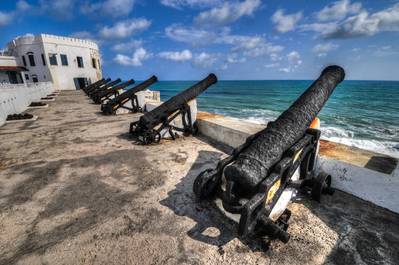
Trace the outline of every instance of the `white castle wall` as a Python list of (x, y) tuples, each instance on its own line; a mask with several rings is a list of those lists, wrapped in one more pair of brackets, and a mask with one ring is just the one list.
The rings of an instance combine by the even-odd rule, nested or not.
[(33, 101), (37, 101), (54, 91), (53, 86), (51, 82), (39, 82), (41, 83), (21, 84), (0, 84), (0, 127), (4, 124), (8, 115), (14, 114), (18, 114), (24, 112)]
[[(34, 36), (26, 36), (17, 38), (8, 44), (7, 49), (9, 53), (16, 57), (18, 65), (23, 65), (22, 55), (24, 55), (26, 60), (29, 78), (28, 83), (32, 81), (32, 75), (36, 75), (39, 82), (52, 81), (57, 89), (64, 90), (72, 90), (76, 89), (74, 78), (86, 78), (92, 82), (94, 82), (102, 78), (101, 64), (99, 66), (100, 56), (98, 46), (94, 42), (73, 38), (57, 36), (45, 34)], [(56, 54), (57, 60), (57, 65), (50, 65), (49, 58), (49, 54)], [(33, 52), (36, 66), (31, 66), (27, 54), (29, 52)], [(61, 61), (60, 54), (67, 54), (68, 66), (63, 66)], [(83, 58), (84, 68), (78, 68), (77, 59), (78, 56)], [(92, 66), (92, 58), (96, 60), (97, 69)], [(43, 65), (42, 54), (44, 55), (45, 61), (45, 65)]]

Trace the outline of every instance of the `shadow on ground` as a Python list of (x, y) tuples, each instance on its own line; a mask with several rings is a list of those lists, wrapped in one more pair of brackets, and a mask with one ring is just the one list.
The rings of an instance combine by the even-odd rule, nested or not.
[[(298, 222), (287, 230), (293, 235), (291, 240), (287, 245), (277, 242), (272, 242), (271, 250), (267, 252), (269, 244), (263, 241), (241, 241), (252, 251), (263, 251), (266, 255), (283, 264), (293, 262), (303, 264), (313, 263), (312, 258), (329, 249), (322, 244), (332, 238), (319, 238), (323, 233), (317, 232), (319, 228), (311, 225), (310, 219), (319, 219), (328, 226), (329, 233), (338, 235), (338, 239), (329, 254), (322, 259), (325, 260), (314, 264), (335, 264), (339, 265), (348, 264), (397, 264), (399, 257), (399, 219), (398, 215), (342, 192), (337, 191), (334, 196), (324, 196), (322, 204), (305, 198), (295, 204), (299, 207), (299, 211), (292, 214), (296, 215), (289, 222)], [(226, 244), (238, 236), (236, 232), (236, 226), (217, 210), (215, 206), (209, 202), (197, 203), (191, 189), (195, 178), (205, 169), (214, 167), (221, 157), (219, 152), (200, 151), (195, 162), (184, 178), (176, 185), (175, 189), (168, 193), (168, 197), (159, 203), (173, 210), (175, 214), (187, 217), (195, 221), (195, 225), (186, 233), (193, 239), (222, 248)], [(208, 232), (211, 228), (219, 231), (210, 235)], [(306, 207), (309, 211), (301, 211), (301, 207)]]
[[(28, 163), (9, 168), (15, 171), (14, 177), (24, 174), (28, 176), (25, 181), (21, 181), (7, 196), (1, 196), (0, 213), (12, 212), (13, 207), (27, 203), (31, 205), (44, 205), (44, 210), (39, 210), (37, 215), (26, 231), (26, 236), (18, 243), (17, 248), (2, 254), (0, 264), (13, 264), (28, 254), (43, 254), (47, 249), (88, 230), (110, 219), (121, 215), (125, 206), (135, 204), (135, 200), (148, 190), (164, 185), (164, 175), (152, 167), (147, 161), (144, 152), (137, 150), (118, 150), (101, 155), (72, 159), (65, 159), (51, 162), (41, 161)], [(56, 227), (45, 227), (46, 220), (55, 219), (59, 216), (68, 216), (75, 212), (81, 213), (75, 218), (67, 218)], [(37, 194), (46, 189), (55, 191), (49, 198), (37, 198)], [(140, 175), (122, 169), (135, 164), (135, 169), (140, 169)], [(135, 190), (127, 190), (122, 187), (131, 185)], [(121, 186), (108, 184), (113, 181), (118, 182)], [(107, 173), (102, 171), (107, 168)]]

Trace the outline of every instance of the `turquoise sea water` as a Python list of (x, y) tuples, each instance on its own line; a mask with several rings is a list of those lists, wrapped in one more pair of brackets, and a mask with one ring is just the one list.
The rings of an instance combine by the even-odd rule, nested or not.
[[(399, 82), (377, 81), (343, 81), (336, 89), (318, 117), (322, 120), (322, 137), (334, 141), (399, 157)], [(236, 118), (264, 124), (276, 118), (310, 85), (312, 81), (219, 81), (198, 98), (199, 109), (204, 111), (231, 116)], [(154, 84), (151, 90), (161, 90), (161, 100), (167, 99), (195, 83), (190, 81), (167, 81)]]

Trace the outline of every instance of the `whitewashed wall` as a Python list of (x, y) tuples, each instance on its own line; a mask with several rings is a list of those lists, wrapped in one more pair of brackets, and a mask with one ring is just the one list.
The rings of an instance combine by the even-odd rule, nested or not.
[[(29, 71), (24, 73), (29, 76), (28, 83), (32, 81), (32, 75), (36, 75), (39, 82), (43, 82), (52, 81), (57, 89), (62, 90), (76, 90), (74, 78), (86, 78), (94, 82), (102, 78), (102, 72), (101, 68), (98, 64), (100, 57), (98, 46), (94, 42), (73, 38), (44, 34), (33, 36), (26, 36), (15, 39), (6, 46), (9, 53), (15, 56), (19, 65), (23, 65), (22, 57), (24, 54), (26, 61), (26, 67)], [(56, 54), (58, 65), (54, 66), (49, 63), (49, 54)], [(31, 66), (27, 55), (30, 51), (34, 54), (35, 66)], [(67, 55), (68, 62), (68, 66), (62, 66), (60, 55), (62, 54)], [(83, 57), (84, 68), (79, 68), (77, 64), (77, 57)], [(97, 68), (92, 67), (92, 58), (96, 59)], [(42, 54), (44, 55), (45, 61), (43, 65)]]
[(37, 83), (32, 83), (27, 85), (23, 84), (0, 84), (0, 127), (4, 124), (8, 115), (14, 114), (18, 114), (24, 112), (33, 101), (37, 101), (54, 91), (53, 86), (51, 82), (41, 82)]

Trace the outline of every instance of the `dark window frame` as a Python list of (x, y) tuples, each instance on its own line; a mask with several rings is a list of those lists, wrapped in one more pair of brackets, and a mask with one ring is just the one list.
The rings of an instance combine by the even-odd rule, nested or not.
[(84, 68), (83, 57), (79, 56), (77, 56), (77, 62), (78, 68)]
[(92, 58), (92, 65), (94, 69), (97, 69), (97, 65), (96, 60), (95, 58)]
[(25, 80), (29, 80), (29, 75), (27, 74), (25, 74)]
[(41, 55), (43, 66), (46, 66), (46, 62), (44, 54), (42, 53)]
[(35, 61), (34, 54), (33, 52), (28, 52), (27, 54), (29, 62), (31, 67), (35, 67), (36, 65)]
[(58, 66), (57, 55), (58, 54), (53, 53), (49, 53), (49, 61), (50, 65), (54, 66)]
[(61, 64), (62, 66), (66, 66), (70, 65), (68, 63), (68, 59), (66, 54), (60, 54)]
[(22, 55), (22, 60), (25, 67), (27, 66), (27, 64), (26, 59), (24, 55)]

